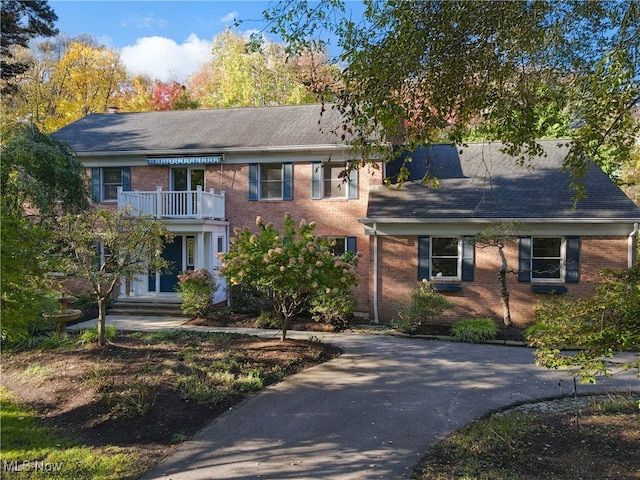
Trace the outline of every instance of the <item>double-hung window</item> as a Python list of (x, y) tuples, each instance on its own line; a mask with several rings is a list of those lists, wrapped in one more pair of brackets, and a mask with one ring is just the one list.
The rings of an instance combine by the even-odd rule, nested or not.
[(579, 237), (550, 237), (546, 236), (537, 237), (520, 237), (519, 242), (519, 260), (518, 277), (521, 282), (556, 282), (577, 283), (579, 276)]
[(358, 191), (357, 169), (346, 173), (347, 165), (343, 162), (312, 162), (311, 167), (312, 183), (311, 187), (313, 199), (331, 198), (332, 199), (357, 199)]
[(418, 280), (429, 280), (436, 279), (460, 281), (472, 281), (475, 257), (475, 246), (471, 240), (461, 237), (438, 237), (420, 236), (418, 240)]
[(131, 179), (130, 171), (130, 167), (103, 167), (101, 168), (91, 168), (91, 177), (92, 199), (97, 202), (104, 201), (110, 201), (117, 200), (117, 190), (119, 186), (125, 191), (130, 190)]
[(249, 164), (249, 200), (292, 200), (293, 195), (292, 182), (293, 168), (291, 163), (264, 163), (260, 164)]

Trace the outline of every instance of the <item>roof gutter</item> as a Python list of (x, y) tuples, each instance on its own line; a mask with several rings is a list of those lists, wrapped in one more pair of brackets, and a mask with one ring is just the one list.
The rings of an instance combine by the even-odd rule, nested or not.
[(298, 152), (332, 150), (345, 150), (349, 148), (346, 144), (326, 144), (324, 145), (301, 145), (283, 146), (267, 147), (263, 146), (255, 147), (217, 147), (213, 145), (210, 147), (198, 149), (161, 149), (155, 150), (141, 149), (137, 150), (101, 151), (80, 151), (76, 152), (79, 157), (112, 156), (121, 156), (125, 155), (130, 156), (136, 155), (147, 156), (170, 155), (178, 155), (182, 156), (197, 155), (214, 152), (222, 154), (227, 153), (286, 152)]
[(393, 217), (391, 218), (361, 218), (357, 220), (359, 223), (366, 224), (455, 224), (463, 223), (466, 224), (484, 224), (507, 223), (515, 221), (522, 223), (556, 223), (556, 224), (569, 222), (574, 223), (583, 223), (614, 224), (634, 222), (637, 219), (629, 218), (564, 218), (560, 217), (550, 218), (471, 218), (467, 217), (455, 218), (410, 218), (406, 219)]

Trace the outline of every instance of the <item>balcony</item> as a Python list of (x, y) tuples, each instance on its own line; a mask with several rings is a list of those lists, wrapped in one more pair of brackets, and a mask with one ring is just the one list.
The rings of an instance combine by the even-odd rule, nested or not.
[(225, 192), (215, 193), (212, 188), (206, 193), (199, 185), (196, 191), (163, 191), (161, 187), (157, 187), (155, 191), (124, 191), (118, 186), (117, 199), (118, 210), (129, 206), (143, 214), (147, 214), (159, 219), (208, 219), (225, 220)]

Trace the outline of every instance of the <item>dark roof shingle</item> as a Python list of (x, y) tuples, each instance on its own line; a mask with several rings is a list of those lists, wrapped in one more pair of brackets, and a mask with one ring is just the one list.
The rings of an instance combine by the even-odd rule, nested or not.
[[(558, 140), (540, 141), (547, 156), (531, 158), (523, 167), (514, 158), (500, 151), (501, 144), (473, 143), (462, 149), (462, 154), (455, 146), (439, 145), (420, 149), (411, 155), (412, 161), (409, 165), (413, 177), (402, 187), (372, 187), (370, 194), (367, 216), (368, 220), (383, 219), (409, 220), (468, 219), (546, 219), (555, 218), (574, 219), (626, 219), (639, 222), (640, 209), (594, 164), (585, 178), (586, 198), (575, 204), (570, 175), (560, 170), (567, 152), (567, 147), (560, 147)], [(440, 188), (429, 188), (418, 181), (428, 172), (440, 180)], [(387, 175), (392, 177), (398, 168), (397, 163), (388, 166)]]
[(155, 112), (96, 114), (89, 115), (57, 131), (54, 136), (68, 143), (80, 155), (100, 152), (113, 153), (129, 151), (145, 151), (154, 152), (184, 150), (217, 150), (329, 145), (341, 145), (342, 141), (332, 130), (341, 125), (341, 118), (336, 110), (328, 107), (321, 116), (321, 105), (306, 105), (206, 110), (182, 110)]

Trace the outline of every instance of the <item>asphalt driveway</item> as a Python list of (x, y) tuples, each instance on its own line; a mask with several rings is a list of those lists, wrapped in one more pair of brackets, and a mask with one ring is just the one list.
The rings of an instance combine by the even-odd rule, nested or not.
[[(345, 353), (337, 359), (309, 369), (265, 390), (230, 410), (208, 425), (194, 438), (180, 446), (178, 450), (144, 478), (181, 480), (194, 479), (394, 479), (409, 478), (415, 465), (428, 447), (452, 431), (491, 411), (518, 403), (569, 394), (573, 384), (571, 378), (562, 372), (546, 370), (535, 366), (532, 350), (521, 347), (464, 344), (382, 336), (347, 334), (328, 334), (322, 340), (340, 346)], [(630, 374), (600, 381), (597, 386), (579, 386), (579, 392), (619, 388), (637, 390), (640, 386), (637, 378)], [(308, 334), (297, 333), (307, 339)]]

